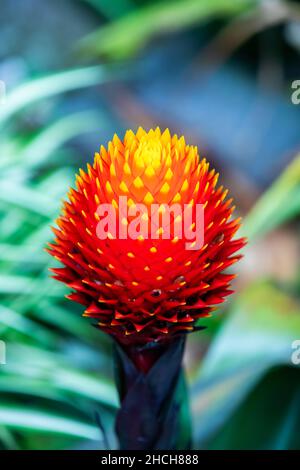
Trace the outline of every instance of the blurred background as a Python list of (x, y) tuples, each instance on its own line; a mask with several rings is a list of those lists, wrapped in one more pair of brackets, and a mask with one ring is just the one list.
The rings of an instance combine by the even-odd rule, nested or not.
[(208, 328), (189, 337), (185, 363), (190, 392), (195, 449), (300, 449), (300, 357), (295, 340), (300, 340), (300, 270), (299, 223), (300, 201), (300, 105), (292, 102), (293, 80), (300, 80), (300, 2), (278, 0), (32, 0), (2, 0), (0, 18), (0, 77), (2, 87), (0, 114), (0, 339), (6, 347), (6, 364), (0, 364), (0, 449), (90, 449), (115, 448), (113, 421), (118, 403), (112, 373), (111, 343), (109, 338), (95, 330), (81, 315), (83, 309), (64, 298), (67, 289), (49, 277), (48, 267), (55, 265), (43, 249), (52, 236), (49, 226), (58, 215), (62, 199), (74, 181), (74, 172), (93, 158), (94, 152), (116, 132), (122, 135), (127, 128), (160, 126), (185, 136), (187, 141), (199, 146), (200, 155), (206, 156), (221, 173), (221, 182), (230, 189), (239, 213), (244, 218), (243, 235), (250, 237), (244, 260), (234, 269), (239, 271), (235, 295), (205, 323)]

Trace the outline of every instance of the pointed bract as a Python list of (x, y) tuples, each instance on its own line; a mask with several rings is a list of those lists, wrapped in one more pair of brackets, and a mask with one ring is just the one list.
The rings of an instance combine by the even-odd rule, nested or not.
[[(70, 189), (68, 202), (64, 203), (62, 214), (57, 221), (58, 228), (54, 229), (55, 243), (49, 245), (48, 251), (63, 264), (65, 268), (53, 270), (57, 279), (65, 283), (75, 291), (68, 297), (86, 306), (84, 315), (95, 319), (100, 328), (115, 336), (123, 343), (145, 343), (192, 331), (198, 319), (206, 316), (232, 292), (229, 288), (233, 275), (223, 272), (241, 257), (234, 254), (244, 246), (245, 239), (233, 239), (240, 223), (239, 219), (232, 218), (233, 207), (225, 189), (217, 184), (218, 176), (205, 160), (200, 158), (196, 147), (187, 146), (183, 137), (171, 136), (169, 129), (162, 133), (158, 128), (147, 132), (140, 127), (135, 135), (132, 131), (127, 131), (122, 142), (116, 135), (105, 149), (102, 145), (95, 157), (93, 166), (88, 165), (87, 171), (80, 170), (76, 180), (76, 189)], [(153, 239), (140, 236), (136, 239), (122, 239), (111, 234), (105, 241), (97, 237), (97, 225), (100, 219), (97, 209), (101, 203), (111, 203), (119, 219), (119, 196), (126, 196), (128, 208), (142, 202), (147, 207), (154, 203), (161, 204), (160, 214), (164, 211), (163, 204), (189, 204), (192, 208), (197, 204), (204, 204), (204, 244), (199, 249), (191, 250), (186, 249), (187, 238), (179, 238), (170, 230), (171, 239), (163, 239), (163, 229), (157, 228), (156, 233), (159, 238)], [(127, 227), (132, 219), (123, 217), (121, 221), (123, 227)], [(182, 218), (178, 216), (173, 224), (182, 224)], [(145, 215), (143, 220), (150, 224), (152, 218)]]

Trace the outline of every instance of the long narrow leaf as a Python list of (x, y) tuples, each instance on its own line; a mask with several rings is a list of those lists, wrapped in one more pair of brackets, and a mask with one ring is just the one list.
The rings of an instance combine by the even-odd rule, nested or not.
[(155, 3), (145, 6), (105, 26), (90, 35), (81, 42), (81, 50), (90, 56), (95, 56), (100, 54), (104, 54), (112, 58), (116, 59), (128, 57), (142, 47), (150, 38), (159, 33), (164, 32), (180, 30), (214, 16), (221, 16), (232, 15), (247, 9), (251, 6), (250, 0), (203, 0), (175, 0), (167, 2)]
[(99, 84), (109, 80), (113, 76), (102, 66), (93, 66), (91, 67), (82, 68), (60, 72), (55, 74), (33, 80), (20, 86), (7, 95), (4, 105), (0, 109), (0, 124), (2, 124), (14, 114), (29, 105), (31, 105), (41, 99), (46, 98), (64, 92)]
[(298, 155), (286, 169), (280, 177), (271, 186), (258, 201), (245, 219), (240, 233), (249, 237), (251, 241), (258, 237), (261, 237), (281, 224), (291, 219), (300, 214), (300, 155)]
[(34, 409), (12, 406), (0, 406), (0, 424), (17, 429), (26, 429), (31, 431), (64, 434), (81, 438), (95, 440), (100, 440), (101, 438), (100, 430), (95, 426), (76, 420), (54, 415), (49, 413)]

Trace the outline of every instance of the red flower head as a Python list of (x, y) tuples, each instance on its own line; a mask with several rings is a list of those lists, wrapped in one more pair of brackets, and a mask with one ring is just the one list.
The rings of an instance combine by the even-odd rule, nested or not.
[[(239, 219), (232, 219), (233, 208), (231, 199), (226, 199), (227, 191), (221, 186), (217, 187), (218, 174), (211, 170), (205, 159), (200, 160), (196, 147), (187, 145), (183, 137), (171, 136), (168, 130), (162, 132), (158, 129), (147, 132), (140, 128), (137, 132), (127, 131), (122, 142), (116, 135), (106, 148), (102, 147), (95, 155), (93, 166), (87, 165), (87, 171), (80, 170), (76, 180), (76, 189), (71, 189), (57, 222), (59, 229), (53, 229), (56, 236), (54, 244), (50, 244), (49, 252), (63, 264), (63, 268), (53, 269), (56, 278), (69, 286), (74, 291), (68, 297), (87, 306), (84, 315), (95, 319), (101, 329), (115, 336), (124, 344), (143, 344), (150, 341), (168, 339), (179, 333), (192, 331), (198, 319), (209, 315), (214, 305), (222, 303), (225, 297), (230, 294), (229, 285), (235, 275), (223, 272), (239, 259), (241, 255), (234, 255), (245, 243), (244, 239), (232, 240), (239, 226)], [(183, 231), (185, 208), (191, 208), (190, 214), (196, 217), (196, 207), (201, 204), (204, 211), (203, 227), (204, 239), (200, 247)], [(98, 209), (103, 204), (110, 204), (116, 216), (116, 224), (104, 240), (99, 237), (99, 225), (105, 220)], [(148, 229), (134, 239), (120, 237), (120, 232), (125, 233), (133, 223), (137, 232), (142, 226)], [(176, 205), (179, 213), (169, 212), (169, 224), (155, 226), (170, 205)], [(139, 228), (133, 214), (138, 208), (142, 203), (148, 212), (140, 213)], [(126, 203), (127, 215), (121, 208), (121, 195)], [(189, 228), (196, 235), (197, 228), (194, 221)], [(152, 212), (155, 203), (157, 210)], [(183, 235), (178, 237), (181, 228)]]

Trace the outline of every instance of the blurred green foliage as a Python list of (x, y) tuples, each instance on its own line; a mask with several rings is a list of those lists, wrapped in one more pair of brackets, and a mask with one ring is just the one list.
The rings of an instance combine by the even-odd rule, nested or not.
[[(24, 124), (24, 115), (64, 93), (105, 83), (119, 77), (119, 72), (104, 65), (96, 65), (51, 74), (24, 83), (9, 93), (0, 111), (0, 272), (0, 338), (7, 344), (7, 364), (0, 367), (0, 448), (17, 449), (105, 448), (105, 441), (94, 417), (98, 411), (111, 448), (116, 445), (113, 429), (113, 419), (118, 404), (116, 391), (112, 378), (111, 341), (105, 335), (94, 329), (80, 316), (81, 308), (64, 299), (67, 290), (49, 277), (48, 267), (54, 265), (43, 249), (52, 237), (50, 227), (59, 211), (60, 200), (74, 181), (75, 163), (81, 158), (76, 147), (70, 151), (66, 141), (101, 128), (102, 115), (95, 110), (83, 110), (57, 118), (50, 115), (47, 125), (32, 134)], [(300, 366), (291, 364), (292, 341), (300, 338), (300, 320), (299, 291), (292, 290), (292, 284), (280, 285), (271, 279), (259, 279), (259, 269), (256, 282), (245, 287), (228, 307), (215, 328), (211, 328), (205, 339), (209, 344), (206, 354), (188, 374), (190, 386), (195, 448), (289, 448), (300, 448)], [(188, 27), (212, 15), (234, 15), (253, 6), (255, 2), (217, 0), (201, 2), (194, 0), (151, 3), (136, 10), (131, 0), (114, 2), (86, 0), (113, 21), (84, 40), (81, 45), (91, 55), (104, 54), (111, 58), (125, 58), (134, 53), (154, 35), (160, 32)], [(273, 185), (261, 196), (244, 221), (243, 234), (249, 236), (250, 248), (268, 233), (298, 216), (300, 208), (300, 156), (297, 156)], [(201, 333), (192, 337), (191, 342), (201, 342)]]
[(206, 0), (202, 1), (196, 0), (173, 0), (166, 2), (152, 2), (142, 8), (130, 11), (126, 16), (116, 19), (113, 23), (109, 23), (93, 33), (82, 41), (80, 50), (88, 56), (103, 55), (111, 59), (123, 59), (137, 52), (154, 36), (187, 28), (213, 17), (229, 17), (238, 13), (245, 12), (257, 2), (246, 0)]

